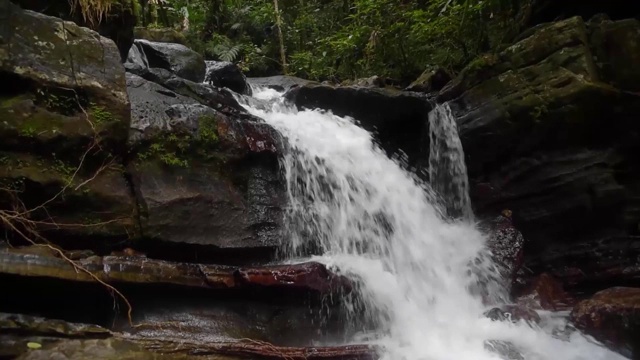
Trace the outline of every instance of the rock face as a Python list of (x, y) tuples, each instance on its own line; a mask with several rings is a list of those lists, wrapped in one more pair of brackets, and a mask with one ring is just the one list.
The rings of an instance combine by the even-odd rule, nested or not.
[[(576, 17), (553, 23), (540, 25), (524, 32), (516, 43), (496, 55), (486, 55), (475, 60), (439, 93), (439, 101), (448, 101), (457, 120), (472, 187), (472, 201), (477, 215), (490, 216), (506, 208), (513, 211), (513, 222), (527, 241), (526, 264), (535, 271), (547, 271), (563, 282), (571, 277), (569, 269), (576, 275), (582, 273), (584, 278), (571, 280), (576, 287), (602, 288), (603, 283), (588, 281), (600, 277), (623, 283), (629, 278), (622, 269), (636, 267), (638, 226), (640, 222), (638, 173), (640, 168), (635, 158), (640, 150), (637, 117), (640, 112), (640, 97), (637, 93), (635, 66), (623, 65), (636, 61), (640, 34), (637, 20), (611, 21), (599, 18), (587, 23)], [(612, 256), (586, 254), (588, 246), (596, 246)], [(620, 260), (618, 267), (613, 258)]]
[(416, 159), (424, 145), (418, 135), (425, 131), (425, 123), (428, 123), (428, 113), (431, 109), (431, 105), (424, 97), (419, 94), (388, 89), (353, 87), (336, 87), (314, 83), (310, 83), (303, 86), (296, 87), (289, 91), (285, 96), (298, 107), (312, 109), (317, 108), (331, 111), (336, 115), (353, 117), (365, 128), (376, 133), (384, 148), (392, 153), (401, 150), (408, 154), (410, 162)]
[[(135, 204), (129, 193), (120, 158), (126, 150), (127, 136), (130, 120), (130, 108), (125, 85), (125, 75), (115, 44), (93, 31), (59, 19), (28, 11), (22, 11), (7, 1), (0, 1), (0, 74), (5, 84), (12, 84), (3, 93), (0, 111), (3, 121), (0, 128), (2, 166), (0, 172), (2, 207), (33, 209), (33, 220), (42, 220), (34, 229), (54, 236), (75, 237), (97, 236), (118, 237), (138, 233), (135, 223)], [(18, 203), (9, 195), (7, 189), (25, 194)]]
[(134, 43), (142, 49), (147, 57), (149, 67), (166, 69), (171, 71), (178, 76), (198, 83), (203, 81), (205, 77), (206, 67), (203, 57), (199, 54), (183, 45), (172, 43), (161, 43), (138, 39)]
[(284, 201), (277, 157), (281, 150), (281, 138), (271, 127), (245, 114), (245, 118), (233, 117), (129, 73), (128, 83), (132, 104), (132, 141), (136, 141), (137, 156), (129, 168), (140, 205), (144, 236), (166, 241), (215, 246), (223, 248), (256, 248), (276, 246), (279, 240)]
[(625, 348), (632, 351), (636, 354), (640, 349), (640, 314), (640, 288), (632, 288), (616, 287), (599, 292), (590, 299), (578, 303), (571, 313), (571, 318), (577, 327), (616, 349)]
[(239, 68), (234, 64), (230, 62), (218, 61), (206, 61), (206, 72), (205, 81), (209, 84), (218, 87), (225, 87), (239, 94), (251, 95), (251, 89), (247, 82), (246, 78)]

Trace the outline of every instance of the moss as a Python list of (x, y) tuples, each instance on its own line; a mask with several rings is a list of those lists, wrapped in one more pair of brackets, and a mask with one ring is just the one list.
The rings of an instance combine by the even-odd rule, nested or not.
[(199, 118), (199, 130), (196, 137), (188, 133), (170, 132), (162, 132), (156, 135), (148, 145), (146, 150), (138, 153), (138, 159), (143, 160), (148, 160), (157, 159), (167, 166), (186, 167), (190, 166), (190, 160), (197, 158), (206, 159), (212, 159), (216, 158), (215, 151), (219, 144), (219, 137), (217, 127), (217, 121), (215, 117), (210, 115), (205, 115)]
[(205, 144), (212, 145), (216, 145), (219, 139), (218, 137), (217, 122), (215, 117), (211, 115), (203, 115), (199, 120), (199, 127), (200, 125), (199, 134), (199, 140)]
[(97, 125), (102, 125), (114, 122), (118, 122), (118, 120), (112, 113), (107, 110), (103, 106), (99, 106), (95, 103), (91, 103), (88, 112), (89, 117), (92, 122)]

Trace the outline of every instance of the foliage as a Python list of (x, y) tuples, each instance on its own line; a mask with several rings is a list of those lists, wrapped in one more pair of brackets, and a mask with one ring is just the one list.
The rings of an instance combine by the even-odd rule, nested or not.
[[(206, 58), (236, 62), (250, 75), (272, 75), (283, 71), (277, 32), (276, 19), (280, 16), (286, 60), (292, 74), (317, 80), (341, 80), (376, 75), (412, 80), (428, 66), (440, 66), (454, 74), (480, 54), (497, 51), (502, 45), (511, 41), (527, 23), (534, 0), (278, 0), (280, 13), (276, 14), (273, 0), (138, 0), (142, 5), (143, 25), (173, 27), (184, 32), (191, 48), (204, 54)], [(111, 0), (71, 0), (89, 4), (107, 2)]]

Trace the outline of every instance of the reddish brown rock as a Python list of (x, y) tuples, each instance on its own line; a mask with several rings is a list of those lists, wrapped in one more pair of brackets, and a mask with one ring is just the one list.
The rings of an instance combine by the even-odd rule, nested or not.
[(351, 287), (349, 280), (344, 277), (333, 274), (322, 264), (313, 262), (303, 264), (270, 266), (262, 268), (244, 269), (240, 269), (235, 272), (235, 276), (237, 283), (247, 286), (268, 287), (280, 287), (284, 286), (290, 288), (311, 289), (323, 293), (332, 293), (339, 289), (350, 291)]
[(525, 289), (518, 294), (518, 304), (525, 304), (530, 307), (556, 311), (561, 310), (565, 310), (574, 304), (574, 300), (565, 292), (562, 283), (548, 273), (543, 273), (535, 278)]
[(635, 349), (637, 354), (640, 349), (640, 288), (615, 287), (597, 293), (590, 299), (578, 303), (571, 313), (571, 318), (577, 327), (617, 350), (622, 349)]

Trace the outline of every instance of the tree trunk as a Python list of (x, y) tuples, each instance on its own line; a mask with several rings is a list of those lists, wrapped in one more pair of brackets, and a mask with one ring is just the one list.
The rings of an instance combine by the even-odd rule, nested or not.
[(288, 73), (284, 43), (282, 32), (282, 23), (280, 14), (278, 6), (278, 0), (274, 0), (274, 4), (276, 19), (276, 23), (280, 49), (280, 55), (283, 73), (286, 75)]

